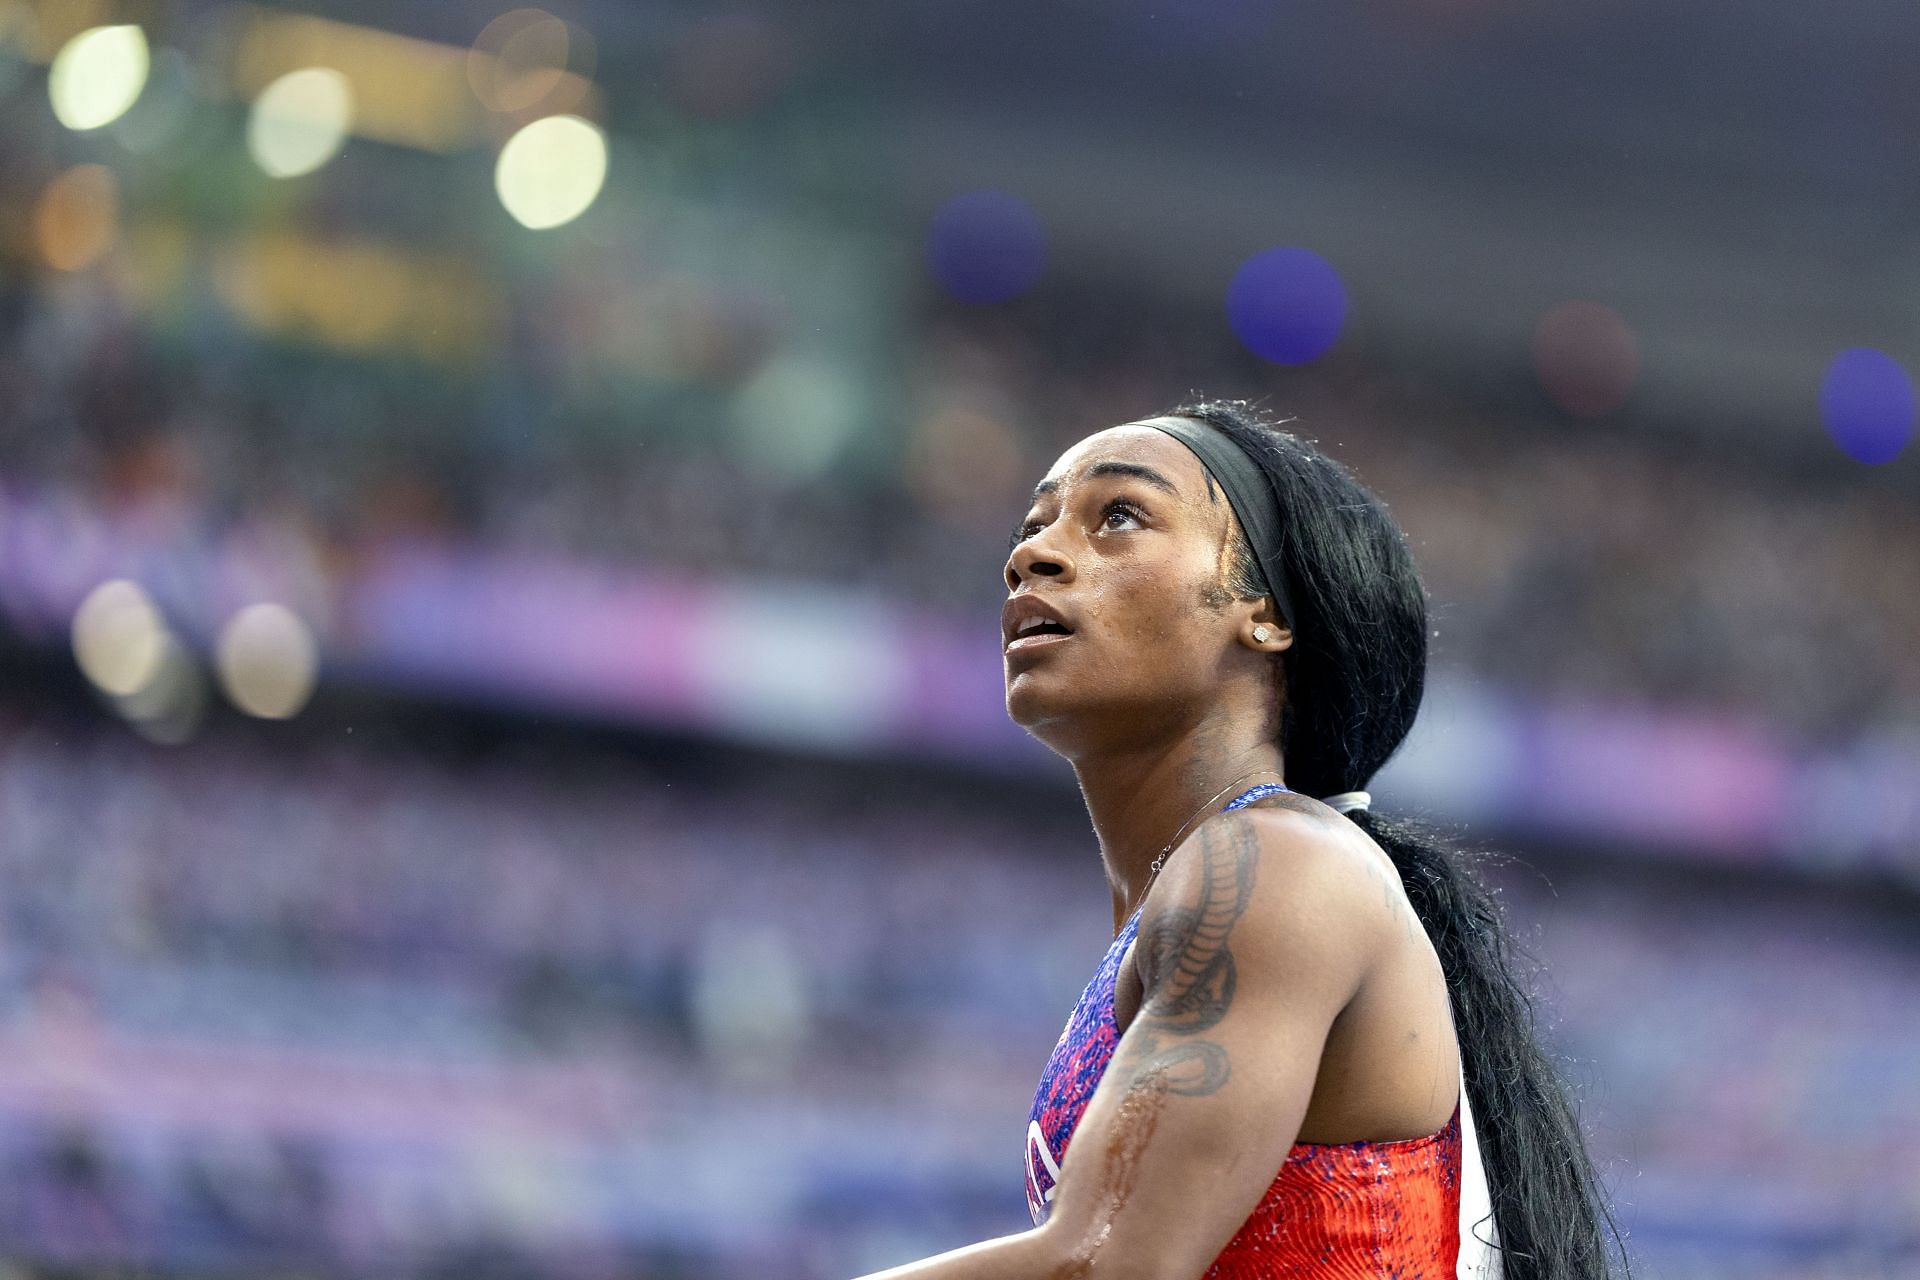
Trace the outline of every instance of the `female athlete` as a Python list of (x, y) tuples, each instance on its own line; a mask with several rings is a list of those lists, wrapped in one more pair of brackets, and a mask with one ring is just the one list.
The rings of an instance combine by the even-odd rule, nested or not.
[(1026, 1179), (1033, 1229), (883, 1272), (872, 1280), (1191, 1280), (1202, 1277), (1501, 1277), (1505, 1280), (1589, 1280), (1609, 1274), (1608, 1214), (1565, 1091), (1533, 1036), (1530, 999), (1514, 972), (1499, 911), (1485, 887), (1425, 830), (1371, 813), (1364, 787), (1409, 732), (1423, 695), (1427, 632), (1425, 598), (1404, 539), (1381, 502), (1337, 463), (1240, 403), (1209, 402), (1095, 433), (1066, 452), (1037, 487), (1005, 565), (1004, 670), (1010, 716), (1074, 765), (1102, 852), (1117, 934), (1046, 1066), (1026, 1136)]

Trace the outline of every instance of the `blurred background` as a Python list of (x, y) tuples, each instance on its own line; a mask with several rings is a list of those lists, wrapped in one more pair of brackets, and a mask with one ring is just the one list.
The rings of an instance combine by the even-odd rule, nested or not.
[(1356, 470), (1409, 531), (1434, 602), (1435, 656), (1422, 724), (1373, 788), (1383, 811), (1426, 815), (1491, 850), (1515, 927), (1545, 964), (1542, 1024), (1573, 1079), (1641, 1276), (1920, 1276), (1920, 448), (1913, 447), (1920, 191), (1920, 11), (1909, 5), (1520, 4), (1513, 0), (922, 5), (396, 2), (289, 7), (210, 0), (0, 0), (0, 1277), (844, 1277), (1025, 1226), (1021, 1138), (1038, 1071), (1110, 937), (1109, 898), (1071, 775), (1003, 718), (997, 614), (1006, 537), (1034, 480), (1076, 438), (1199, 393), (1257, 398)]

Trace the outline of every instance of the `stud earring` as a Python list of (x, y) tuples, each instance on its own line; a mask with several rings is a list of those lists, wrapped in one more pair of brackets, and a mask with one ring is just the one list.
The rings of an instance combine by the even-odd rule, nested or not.
[(1271, 637), (1272, 633), (1266, 625), (1257, 625), (1252, 634), (1256, 643), (1264, 643)]

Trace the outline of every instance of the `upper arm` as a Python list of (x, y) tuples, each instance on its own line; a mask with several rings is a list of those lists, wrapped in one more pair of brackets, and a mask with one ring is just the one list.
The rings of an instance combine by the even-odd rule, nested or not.
[(1289, 1152), (1310, 1101), (1327, 1032), (1364, 979), (1378, 899), (1357, 891), (1352, 855), (1312, 817), (1275, 810), (1224, 814), (1208, 821), (1171, 857), (1144, 906), (1134, 953), (1144, 986), (1141, 1008), (1121, 1040), (1074, 1134), (1046, 1230), (1067, 1259), (1100, 1262), (1103, 1275), (1200, 1276), (1258, 1204)]

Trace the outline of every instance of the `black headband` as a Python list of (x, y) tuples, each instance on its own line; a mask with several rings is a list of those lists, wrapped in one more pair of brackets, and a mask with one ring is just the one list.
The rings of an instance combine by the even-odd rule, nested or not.
[(1199, 420), (1180, 417), (1162, 417), (1137, 423), (1162, 431), (1183, 443), (1199, 460), (1222, 489), (1249, 542), (1264, 581), (1285, 626), (1294, 627), (1294, 617), (1276, 553), (1282, 524), (1278, 500), (1265, 473), (1240, 445), (1223, 431)]

